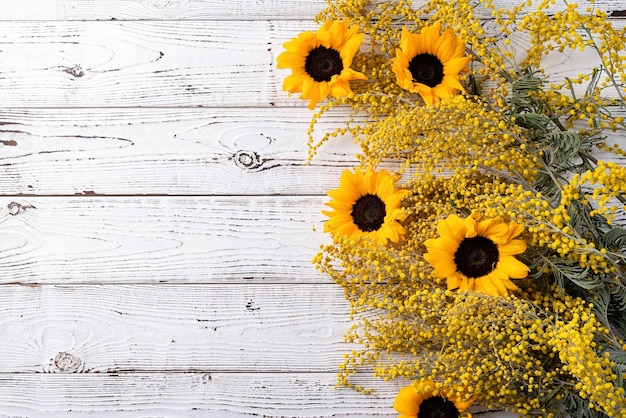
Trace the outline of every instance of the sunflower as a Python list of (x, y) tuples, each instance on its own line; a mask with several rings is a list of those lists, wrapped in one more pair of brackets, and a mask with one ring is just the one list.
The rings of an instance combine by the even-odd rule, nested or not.
[(505, 224), (496, 217), (477, 222), (474, 215), (463, 219), (453, 214), (438, 223), (437, 229), (440, 238), (426, 240), (425, 245), (428, 251), (423, 257), (434, 267), (432, 276), (436, 278), (447, 278), (447, 289), (475, 290), (486, 294), (506, 296), (508, 290), (520, 290), (509, 278), (525, 278), (529, 271), (528, 267), (513, 256), (522, 253), (526, 250), (526, 244), (523, 240), (513, 239), (522, 233), (524, 226), (514, 223)]
[(465, 411), (470, 407), (474, 400), (475, 396), (466, 401), (461, 400), (455, 393), (460, 392), (457, 390), (452, 390), (442, 391), (438, 390), (433, 382), (429, 381), (418, 381), (412, 385), (402, 388), (399, 392), (393, 406), (396, 411), (400, 413), (399, 418), (457, 418), (461, 415), (468, 418), (471, 418), (471, 414)]
[(464, 89), (460, 82), (460, 73), (468, 70), (466, 65), (472, 57), (465, 56), (465, 44), (454, 35), (451, 29), (447, 29), (440, 35), (441, 25), (438, 21), (431, 26), (423, 28), (420, 34), (411, 34), (407, 28), (403, 26), (400, 42), (400, 49), (396, 49), (396, 56), (393, 60), (392, 68), (396, 76), (398, 84), (404, 89), (421, 95), (427, 105), (436, 104), (441, 100), (453, 96)]
[(290, 93), (302, 92), (300, 98), (304, 100), (310, 100), (308, 107), (313, 110), (319, 101), (330, 95), (334, 97), (341, 97), (353, 94), (348, 81), (359, 79), (367, 79), (365, 75), (350, 68), (352, 61), (366, 35), (358, 33), (358, 26), (349, 27), (349, 20), (342, 21), (329, 21), (325, 23), (315, 32), (310, 31), (301, 33), (283, 45), (286, 50), (277, 57), (277, 68), (292, 68), (291, 76), (286, 77), (282, 88)]
[(328, 192), (328, 196), (333, 199), (325, 205), (332, 207), (334, 211), (321, 211), (330, 218), (324, 224), (324, 232), (336, 231), (345, 235), (352, 239), (362, 236), (366, 236), (383, 245), (389, 240), (396, 243), (402, 239), (406, 231), (400, 224), (408, 215), (401, 207), (401, 199), (407, 195), (408, 191), (396, 188), (395, 180), (386, 170), (374, 171), (370, 169), (364, 173), (358, 170), (354, 173), (349, 170), (344, 170), (341, 176), (339, 188)]

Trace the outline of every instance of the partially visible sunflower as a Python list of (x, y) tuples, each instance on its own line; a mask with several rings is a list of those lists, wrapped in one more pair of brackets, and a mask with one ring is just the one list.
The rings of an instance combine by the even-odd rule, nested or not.
[(520, 290), (509, 278), (523, 278), (527, 276), (529, 268), (513, 256), (526, 251), (526, 243), (520, 239), (513, 239), (523, 232), (523, 226), (515, 223), (504, 224), (496, 217), (477, 222), (474, 215), (463, 219), (453, 214), (438, 223), (437, 229), (440, 238), (426, 240), (425, 245), (429, 251), (423, 256), (434, 268), (432, 276), (436, 278), (447, 278), (447, 289), (475, 290), (486, 294), (505, 296), (509, 290)]
[(441, 100), (452, 96), (465, 89), (460, 82), (460, 72), (468, 71), (467, 64), (472, 57), (465, 56), (465, 44), (456, 37), (451, 29), (447, 29), (440, 35), (441, 26), (440, 22), (436, 22), (431, 26), (423, 28), (420, 34), (411, 34), (407, 28), (403, 26), (400, 42), (400, 48), (396, 50), (396, 56), (393, 60), (393, 70), (396, 75), (398, 84), (404, 89), (420, 95), (428, 105), (437, 104)]
[(334, 211), (321, 211), (330, 218), (324, 223), (324, 232), (336, 231), (345, 235), (352, 239), (365, 235), (383, 245), (389, 240), (397, 244), (406, 232), (400, 223), (409, 215), (401, 207), (401, 201), (409, 192), (403, 189), (396, 188), (396, 181), (386, 170), (374, 171), (370, 169), (364, 173), (357, 169), (354, 174), (349, 170), (344, 170), (340, 179), (340, 188), (328, 191), (328, 196), (333, 199), (325, 205), (332, 207)]
[(396, 411), (400, 414), (398, 418), (457, 418), (461, 416), (471, 418), (471, 414), (465, 411), (470, 407), (476, 396), (464, 401), (454, 393), (460, 392), (456, 390), (438, 390), (433, 382), (429, 381), (418, 381), (411, 385), (403, 388), (399, 391), (393, 406)]
[(358, 33), (358, 26), (349, 27), (349, 20), (326, 22), (315, 32), (310, 31), (301, 33), (283, 45), (286, 50), (277, 57), (277, 68), (292, 68), (292, 74), (284, 79), (283, 89), (291, 93), (301, 92), (300, 98), (304, 100), (310, 100), (308, 107), (313, 110), (319, 101), (325, 98), (330, 94), (334, 97), (342, 97), (352, 94), (349, 81), (357, 79), (367, 79), (365, 75), (350, 68), (352, 61), (366, 35)]

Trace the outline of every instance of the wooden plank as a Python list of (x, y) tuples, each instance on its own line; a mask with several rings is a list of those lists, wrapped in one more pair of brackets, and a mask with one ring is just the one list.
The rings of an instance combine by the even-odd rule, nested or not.
[(324, 216), (320, 212), (326, 199), (322, 197), (250, 197), (196, 198), (131, 197), (125, 198), (74, 197), (62, 198), (1, 198), (0, 206), (0, 283), (40, 283), (44, 284), (73, 283), (230, 283), (256, 281), (279, 282), (329, 282), (328, 278), (313, 269), (311, 260), (321, 243), (328, 242), (328, 237), (321, 232)]
[(3, 94), (0, 100), (0, 107), (54, 107), (205, 106), (269, 106), (273, 103), (289, 101), (284, 93), (276, 94), (280, 89), (273, 73), (274, 60), (272, 39), (276, 30), (280, 39), (293, 36), (293, 31), (287, 32), (268, 21), (244, 22), (206, 21), (169, 22), (161, 21), (129, 22), (16, 22), (0, 21), (0, 60), (3, 64), (0, 84)]
[[(112, 194), (135, 195), (147, 194), (196, 195), (323, 194), (336, 187), (342, 170), (355, 165), (358, 148), (350, 138), (336, 139), (323, 148), (311, 164), (307, 164), (307, 132), (313, 112), (305, 108), (237, 109), (46, 109), (0, 110), (0, 195), (39, 194), (49, 195), (96, 194)], [(320, 135), (337, 127), (348, 117), (345, 111), (338, 111), (325, 116), (317, 128)]]
[[(322, 195), (337, 186), (342, 170), (356, 165), (359, 148), (350, 137), (335, 138), (328, 142), (311, 161), (307, 162), (307, 133), (312, 112), (305, 108), (205, 109), (46, 109), (0, 110), (0, 195), (64, 195), (85, 194), (108, 195)], [(347, 109), (337, 109), (323, 117), (317, 128), (318, 137), (340, 125), (348, 118)], [(626, 164), (626, 159), (599, 153), (600, 158)], [(609, 133), (612, 142), (621, 142), (624, 147), (623, 132), (615, 134)], [(624, 111), (614, 113), (626, 116)]]
[[(151, 107), (242, 107), (305, 106), (306, 102), (282, 92), (282, 82), (289, 70), (275, 70), (276, 57), (283, 51), (282, 44), (302, 31), (316, 28), (315, 23), (308, 21), (169, 21), (16, 22), (0, 21), (0, 61), (4, 64), (0, 79), (0, 108)], [(556, 54), (545, 62), (552, 79), (559, 80), (588, 71), (593, 53)], [(512, 42), (523, 47), (525, 41), (522, 35), (520, 41)], [(615, 22), (622, 26), (626, 20)]]
[[(399, 415), (392, 409), (397, 392), (405, 384), (399, 381), (386, 383), (363, 376), (356, 376), (355, 383), (375, 388), (376, 396), (359, 394), (347, 388), (334, 389), (336, 375), (329, 373), (282, 373), (276, 374), (254, 373), (219, 373), (159, 373), (107, 374), (0, 374), (0, 408), (2, 417), (63, 418), (96, 416), (101, 417), (131, 418), (142, 416), (169, 418), (240, 418), (252, 416), (261, 416), (267, 418), (295, 418), (314, 417), (318, 418), (379, 417), (395, 418)], [(469, 409), (484, 418), (512, 418), (518, 415), (502, 412), (485, 412), (479, 405)]]
[(306, 373), (289, 374), (237, 373), (139, 373), (118, 375), (98, 374), (74, 374), (70, 375), (54, 374), (10, 374), (0, 375), (0, 410), (3, 417), (16, 416), (33, 418), (82, 417), (194, 417), (239, 418), (252, 416), (275, 417), (331, 417), (335, 418), (352, 416), (369, 417), (397, 417), (391, 406), (398, 390), (398, 384), (382, 384), (376, 381), (377, 397), (361, 395), (347, 388), (334, 389), (335, 375), (331, 373), (310, 374)]
[(10, 0), (0, 0), (0, 20), (156, 20), (261, 20), (274, 19), (313, 18), (317, 12), (327, 6), (326, 0), (263, 0), (259, 1), (239, 0), (224, 1), (206, 0), (108, 0), (104, 2), (89, 0), (26, 0), (18, 7)]
[[(153, 20), (196, 20), (200, 19), (219, 20), (255, 20), (278, 19), (312, 19), (316, 13), (327, 6), (327, 0), (266, 0), (253, 2), (245, 0), (218, 1), (210, 0), (109, 0), (104, 2), (89, 0), (22, 0), (18, 8), (12, 0), (0, 0), (0, 20), (134, 20), (138, 19)], [(599, 0), (595, 2), (595, 8), (617, 15), (626, 9), (626, 5), (623, 1)], [(513, 3), (509, 0), (496, 0), (492, 3), (499, 6), (510, 8)], [(564, 8), (564, 2), (559, 2), (549, 8), (548, 13)], [(577, 1), (582, 9), (593, 3), (588, 0)], [(490, 17), (487, 12), (478, 7), (477, 16)], [(415, 8), (424, 6), (425, 0), (417, 0), (413, 2)], [(381, 3), (385, 0), (378, 0), (373, 3)]]
[(132, 285), (44, 286), (3, 285), (0, 292), (0, 338), (2, 349), (0, 360), (0, 373), (96, 373), (147, 372), (210, 372), (221, 371), (286, 373), (291, 372), (337, 372), (344, 354), (356, 347), (343, 343), (343, 335), (350, 327), (348, 302), (344, 300), (342, 288), (334, 284), (278, 285), (248, 283), (217, 285)]

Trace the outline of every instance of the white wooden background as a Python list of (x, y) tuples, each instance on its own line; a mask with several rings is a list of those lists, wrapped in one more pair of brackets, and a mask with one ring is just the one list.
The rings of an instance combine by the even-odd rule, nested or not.
[[(310, 260), (326, 237), (321, 231), (326, 190), (335, 187), (342, 169), (353, 165), (356, 148), (349, 140), (335, 141), (306, 166), (306, 134), (311, 114), (305, 103), (280, 91), (285, 72), (274, 70), (283, 43), (301, 31), (316, 28), (311, 18), (326, 5), (324, 0), (0, 0), (0, 416), (5, 417), (294, 417), (395, 416), (391, 406), (401, 382), (384, 384), (363, 374), (362, 383), (377, 388), (378, 397), (360, 395), (349, 389), (334, 389), (337, 367), (350, 347), (341, 341), (348, 326), (348, 305), (341, 289), (312, 267)], [(603, 1), (598, 7), (624, 17), (626, 1)], [(319, 129), (330, 129), (342, 121), (340, 113), (326, 119)]]

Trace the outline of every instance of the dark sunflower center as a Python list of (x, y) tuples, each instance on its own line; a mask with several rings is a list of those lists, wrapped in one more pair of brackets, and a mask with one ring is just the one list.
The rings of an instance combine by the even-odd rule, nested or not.
[(356, 226), (362, 231), (369, 232), (378, 230), (383, 225), (386, 214), (385, 204), (377, 195), (367, 194), (360, 197), (353, 206), (351, 215)]
[(417, 54), (409, 63), (409, 70), (413, 77), (413, 81), (421, 83), (430, 87), (434, 87), (442, 82), (444, 75), (443, 71), (444, 67), (439, 58), (433, 55), (424, 53), (426, 54)]
[(419, 409), (418, 418), (458, 418), (460, 412), (452, 402), (440, 396), (433, 396), (425, 400), (420, 404)]
[(335, 49), (319, 46), (309, 52), (305, 60), (305, 70), (307, 74), (317, 82), (330, 81), (333, 75), (340, 74), (343, 69), (343, 63), (339, 52)]
[(499, 258), (499, 252), (496, 244), (490, 239), (480, 236), (463, 239), (454, 255), (454, 261), (458, 271), (462, 273), (469, 278), (475, 278), (483, 276), (493, 271)]

